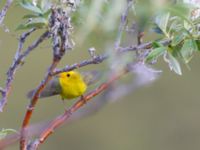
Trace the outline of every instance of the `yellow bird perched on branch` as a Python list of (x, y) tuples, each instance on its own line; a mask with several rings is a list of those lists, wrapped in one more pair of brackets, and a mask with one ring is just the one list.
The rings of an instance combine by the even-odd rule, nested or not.
[[(71, 71), (67, 72), (64, 72), (57, 75), (49, 82), (40, 94), (39, 97), (42, 98), (51, 96), (56, 95), (61, 95), (62, 100), (69, 100), (83, 95), (85, 92), (88, 86), (89, 85), (93, 83), (97, 80), (99, 76), (99, 72), (95, 71), (92, 71), (80, 73), (76, 71)], [(28, 93), (28, 98), (32, 98), (33, 94), (34, 94), (35, 90), (33, 90)]]

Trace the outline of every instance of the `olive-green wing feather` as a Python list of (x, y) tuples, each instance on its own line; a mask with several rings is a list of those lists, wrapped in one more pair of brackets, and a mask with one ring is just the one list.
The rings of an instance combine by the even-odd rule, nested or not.
[(90, 85), (95, 83), (99, 80), (101, 73), (99, 71), (93, 70), (94, 71), (81, 72), (81, 74), (85, 83), (89, 86)]
[[(38, 97), (42, 98), (51, 96), (60, 94), (61, 92), (61, 86), (60, 86), (58, 77), (54, 77), (46, 86), (40, 94), (40, 96)], [(32, 98), (33, 94), (34, 94), (35, 90), (31, 90), (33, 91), (30, 91), (27, 95), (28, 98)]]

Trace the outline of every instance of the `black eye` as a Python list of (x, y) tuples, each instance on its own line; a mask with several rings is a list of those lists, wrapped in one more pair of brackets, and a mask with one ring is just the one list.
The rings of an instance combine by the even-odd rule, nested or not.
[(69, 73), (65, 76), (70, 77), (70, 74)]

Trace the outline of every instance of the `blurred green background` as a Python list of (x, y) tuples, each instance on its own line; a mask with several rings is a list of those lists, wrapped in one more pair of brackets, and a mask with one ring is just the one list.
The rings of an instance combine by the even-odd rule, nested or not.
[[(200, 63), (199, 54), (196, 55), (190, 64), (191, 71), (183, 65), (183, 75), (179, 76), (170, 71), (166, 63), (159, 61), (156, 67), (164, 70), (161, 77), (152, 84), (138, 89), (125, 97), (120, 98), (117, 102), (106, 105), (99, 111), (88, 117), (69, 124), (65, 124), (54, 132), (40, 148), (44, 150), (81, 150), (131, 150), (135, 149), (140, 150), (195, 150), (200, 149), (200, 101), (199, 97), (200, 73), (199, 65)], [(24, 65), (17, 71), (12, 90), (8, 103), (3, 113), (0, 113), (0, 128), (8, 128), (19, 129), (21, 125), (29, 100), (26, 97), (26, 93), (30, 90), (35, 88), (43, 78), (45, 72), (51, 61), (51, 46), (48, 40), (31, 53), (26, 60)], [(0, 85), (4, 87), (6, 76), (5, 74), (12, 61), (14, 55), (17, 48), (17, 38), (21, 32), (15, 32), (16, 25), (21, 21), (21, 16), (24, 12), (20, 8), (13, 5), (7, 15), (5, 21), (5, 25), (10, 29), (10, 33), (5, 33), (3, 28), (0, 29)], [(81, 45), (77, 44), (74, 50), (67, 53), (58, 67), (63, 67), (67, 64), (71, 64), (85, 59), (89, 57), (87, 49), (94, 46), (99, 54), (107, 45), (112, 42), (111, 35), (106, 35), (97, 29), (92, 33), (88, 37)], [(39, 101), (33, 115), (32, 123), (50, 120), (63, 113), (63, 105), (59, 97), (54, 97)], [(101, 64), (89, 66), (80, 70), (84, 70), (99, 69), (103, 71), (107, 63), (105, 62)], [(28, 43), (32, 42), (41, 33), (37, 32), (32, 37), (28, 39)], [(18, 144), (13, 145), (7, 149), (11, 150), (18, 149)], [(126, 78), (131, 78), (128, 74)], [(68, 102), (71, 104), (74, 102)]]

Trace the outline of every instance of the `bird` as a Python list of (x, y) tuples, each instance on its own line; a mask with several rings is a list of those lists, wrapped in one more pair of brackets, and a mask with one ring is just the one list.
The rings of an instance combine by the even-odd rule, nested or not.
[[(91, 70), (93, 71), (89, 71), (80, 73), (77, 71), (71, 71), (59, 73), (58, 75), (54, 76), (52, 80), (49, 81), (49, 82), (42, 91), (39, 96), (39, 98), (43, 98), (52, 96), (56, 95), (60, 95), (62, 100), (71, 100), (78, 97), (83, 96), (83, 95), (86, 91), (88, 86), (96, 82), (99, 77), (99, 72), (95, 70)], [(28, 92), (27, 97), (30, 99), (34, 96), (35, 90), (30, 90), (32, 91)]]

